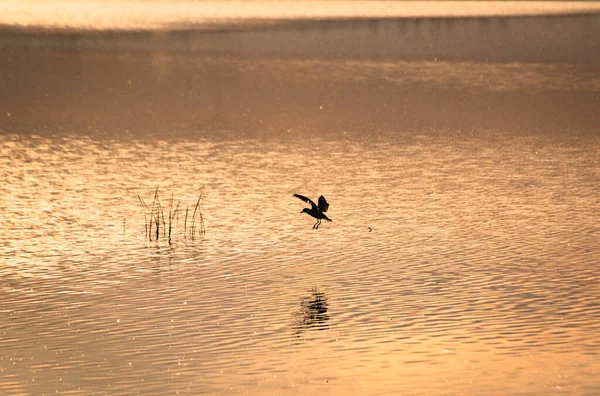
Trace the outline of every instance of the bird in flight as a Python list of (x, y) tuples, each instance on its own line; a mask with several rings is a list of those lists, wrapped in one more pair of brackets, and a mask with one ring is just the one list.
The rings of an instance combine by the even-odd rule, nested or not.
[(333, 221), (324, 214), (329, 209), (329, 204), (323, 195), (320, 196), (318, 200), (318, 205), (316, 204), (310, 199), (304, 196), (298, 194), (294, 194), (294, 197), (298, 198), (305, 202), (310, 204), (312, 208), (304, 208), (301, 213), (306, 213), (313, 217), (317, 219), (317, 222), (313, 225), (313, 229), (317, 230), (322, 220), (324, 219), (330, 222)]

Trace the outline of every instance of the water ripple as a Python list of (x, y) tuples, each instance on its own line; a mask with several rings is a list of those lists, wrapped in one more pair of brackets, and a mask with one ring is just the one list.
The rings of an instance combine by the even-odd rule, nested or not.
[[(180, 142), (132, 141), (55, 140), (32, 136), (1, 136), (0, 173), (9, 182), (1, 186), (0, 208), (9, 232), (0, 234), (1, 326), (0, 386), (7, 394), (89, 393), (337, 393), (382, 394), (395, 389), (418, 389), (425, 393), (513, 393), (517, 388), (538, 394), (557, 387), (575, 393), (595, 393), (594, 377), (599, 357), (598, 254), (597, 169), (600, 140), (583, 136), (522, 136), (481, 131), (481, 136), (423, 134), (417, 139), (399, 132), (379, 131), (388, 138), (371, 143), (322, 139), (319, 144), (332, 155), (324, 156), (305, 146), (305, 140), (184, 141)], [(144, 234), (144, 216), (135, 194), (150, 199), (157, 185), (163, 193), (192, 206), (202, 188), (206, 234), (190, 239), (177, 222), (172, 240), (148, 241)], [(316, 231), (292, 194), (327, 195), (332, 220)]]

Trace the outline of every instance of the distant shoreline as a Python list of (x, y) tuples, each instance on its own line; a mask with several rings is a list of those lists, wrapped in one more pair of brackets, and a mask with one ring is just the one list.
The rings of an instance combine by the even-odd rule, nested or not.
[(503, 62), (564, 63), (600, 65), (600, 13), (584, 12), (569, 14), (490, 16), (352, 18), (275, 20), (271, 19), (230, 21), (222, 24), (192, 24), (172, 26), (158, 29), (120, 29), (98, 30), (0, 25), (0, 50), (18, 50), (35, 49), (76, 51), (149, 52), (181, 53), (197, 55), (251, 57), (264, 56), (312, 58), (350, 58)]
[(181, 23), (165, 25), (156, 27), (110, 28), (79, 27), (73, 26), (29, 25), (0, 23), (0, 35), (9, 34), (40, 35), (74, 35), (135, 34), (202, 32), (219, 32), (276, 29), (285, 29), (327, 24), (348, 24), (404, 21), (409, 22), (430, 21), (440, 21), (455, 22), (481, 20), (517, 20), (537, 18), (546, 19), (562, 19), (567, 18), (571, 19), (600, 17), (600, 10), (590, 10), (586, 11), (578, 10), (579, 11), (539, 14), (540, 13), (501, 15), (451, 15), (447, 16), (435, 15), (410, 16), (366, 17), (290, 18), (238, 18), (215, 20), (193, 23)]

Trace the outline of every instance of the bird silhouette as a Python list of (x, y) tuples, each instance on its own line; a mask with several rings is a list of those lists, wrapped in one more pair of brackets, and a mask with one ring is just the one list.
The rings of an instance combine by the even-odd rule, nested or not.
[(298, 198), (305, 202), (310, 204), (312, 208), (304, 208), (301, 213), (306, 213), (313, 217), (317, 219), (317, 222), (313, 225), (313, 229), (317, 230), (322, 220), (324, 219), (330, 222), (333, 221), (324, 214), (329, 209), (329, 204), (323, 195), (320, 196), (318, 200), (318, 205), (316, 204), (310, 199), (304, 196), (298, 194), (294, 194), (294, 197)]

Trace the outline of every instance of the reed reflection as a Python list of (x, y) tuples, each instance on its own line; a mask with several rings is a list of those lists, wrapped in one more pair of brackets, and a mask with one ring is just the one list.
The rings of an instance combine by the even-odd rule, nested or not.
[(328, 322), (329, 318), (328, 311), (328, 303), (327, 298), (323, 292), (319, 291), (317, 287), (313, 287), (310, 291), (310, 296), (301, 298), (301, 309), (299, 313), (299, 319), (296, 324), (295, 327), (298, 333), (304, 329), (308, 329), (325, 330), (329, 328)]

